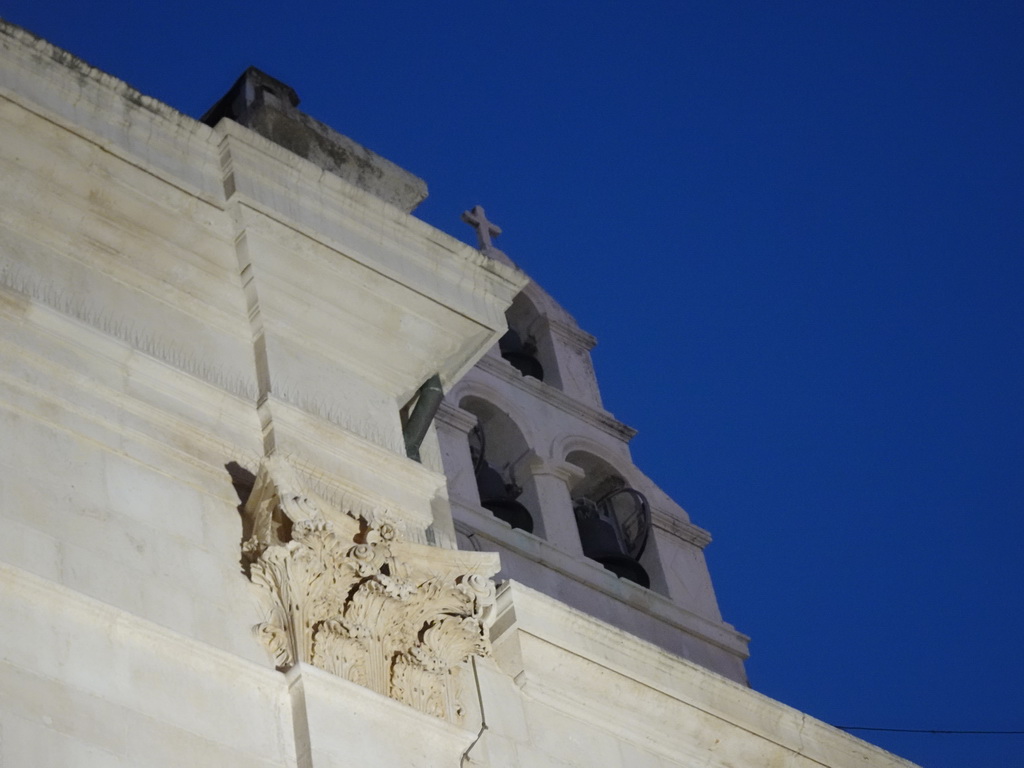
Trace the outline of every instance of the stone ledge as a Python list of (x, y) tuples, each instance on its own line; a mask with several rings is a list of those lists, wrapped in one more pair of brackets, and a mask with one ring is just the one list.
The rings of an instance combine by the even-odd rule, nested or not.
[[(209, 478), (223, 478), (223, 463), (227, 457), (244, 460), (257, 454), (258, 423), (251, 403), (194, 375), (171, 367), (157, 358), (142, 355), (120, 341), (46, 307), (28, 303), (33, 322), (9, 326), (7, 314), (0, 310), (0, 327), (5, 327), (0, 347), (0, 359), (4, 364), (0, 379), (6, 383), (3, 400), (61, 431), (77, 434), (115, 453), (127, 452), (129, 446), (135, 446), (134, 459), (154, 455), (174, 455), (183, 482), (202, 489)], [(158, 435), (174, 435), (176, 440), (161, 439)]]
[(657, 508), (652, 505), (652, 524), (659, 529), (687, 543), (702, 549), (706, 548), (712, 540), (710, 532), (696, 525), (680, 519), (661, 509)]
[(522, 376), (516, 369), (499, 357), (484, 355), (477, 364), (478, 369), (494, 376), (504, 382), (524, 391), (589, 424), (622, 442), (627, 443), (638, 433), (635, 429), (617, 420), (608, 412), (591, 407), (571, 397), (560, 390), (529, 377)]
[[(307, 664), (298, 664), (285, 674), (291, 693), (298, 727), (306, 726), (313, 763), (318, 766), (323, 759), (327, 765), (391, 765), (406, 768), (435, 768), (442, 765), (454, 765), (477, 737), (477, 723), (468, 728), (451, 724), (361, 686)], [(466, 685), (471, 697), (475, 699), (475, 680), (472, 686)], [(401, 738), (414, 733), (416, 738)]]
[(541, 317), (542, 327), (546, 327), (553, 334), (577, 350), (588, 352), (596, 345), (597, 341), (596, 337), (572, 324), (558, 319)]
[[(216, 134), (208, 127), (156, 99), (143, 94), (123, 81), (91, 66), (82, 60), (20, 28), (0, 19), (0, 47), (7, 49), (9, 57), (0, 75), (0, 89), (17, 92), (16, 100), (41, 116), (90, 140), (147, 170), (159, 169), (161, 177), (171, 175), (182, 188), (209, 202), (218, 197), (216, 176), (205, 173), (203, 169), (216, 167)], [(193, 159), (187, 166), (181, 162), (183, 144)], [(213, 162), (209, 164), (195, 157), (201, 153)]]
[[(232, 174), (249, 179), (246, 188), (241, 184), (235, 193), (242, 201), (316, 240), (337, 244), (336, 233), (344, 234), (346, 243), (361, 237), (375, 256), (387, 256), (365, 263), (401, 283), (422, 288), (436, 286), (439, 280), (464, 287), (467, 268), (483, 268), (493, 294), (508, 295), (507, 303), (528, 283), (528, 278), (519, 270), (494, 261), (468, 245), (372, 195), (341, 177), (325, 173), (322, 169), (247, 128), (227, 119), (220, 122), (215, 130), (223, 152), (230, 152)], [(301, 199), (287, 211), (274, 206), (285, 198), (279, 192)], [(330, 246), (354, 259), (360, 255), (360, 249)], [(434, 246), (428, 249), (410, 247), (408, 242), (417, 242), (422, 239)], [(500, 317), (504, 326), (503, 308)]]
[(339, 508), (369, 514), (388, 508), (410, 526), (409, 535), (422, 540), (424, 529), (434, 521), (429, 501), (445, 491), (445, 476), (388, 449), (345, 427), (271, 396), (267, 401), (272, 409), (279, 452), (295, 465), (312, 490), (326, 502)]
[[(0, 564), (0, 601), (5, 619), (5, 662), (42, 678), (59, 680), (62, 684), (138, 714), (149, 722), (191, 738), (202, 738), (255, 758), (285, 759), (291, 744), (277, 738), (283, 719), (287, 719), (285, 681), (280, 673), (181, 634), (70, 589), (5, 564)], [(240, 689), (250, 695), (238, 696)]]
[(476, 416), (452, 404), (447, 400), (442, 400), (435, 418), (440, 422), (466, 435), (477, 425), (477, 420)]
[(527, 696), (588, 721), (597, 721), (620, 737), (676, 761), (684, 754), (707, 766), (752, 765), (784, 765), (805, 768), (826, 765), (836, 768), (862, 768), (866, 765), (894, 768), (915, 768), (912, 764), (807, 715), (511, 580), (500, 589), (493, 633), (496, 657), (505, 672), (513, 676)]
[(643, 604), (650, 616), (663, 623), (741, 659), (747, 658), (747, 637), (726, 624), (714, 622), (682, 608), (665, 596), (615, 576), (597, 563), (586, 558), (574, 558), (537, 536), (511, 527), (482, 508), (469, 505), (464, 500), (452, 499), (451, 504), (456, 522), (456, 530), (471, 533), (533, 561), (635, 610), (644, 611)]
[(264, 137), (408, 213), (417, 207), (427, 196), (427, 185), (423, 180), (298, 109), (299, 97), (291, 87), (253, 67), (249, 67), (222, 98), (200, 120), (213, 127), (222, 119), (229, 118), (255, 131)]

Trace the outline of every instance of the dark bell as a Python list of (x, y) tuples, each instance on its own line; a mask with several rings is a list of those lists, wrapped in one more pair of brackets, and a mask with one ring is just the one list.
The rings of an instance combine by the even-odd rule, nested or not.
[(543, 367), (536, 355), (536, 345), (530, 342), (523, 342), (518, 333), (511, 329), (499, 339), (499, 349), (501, 356), (522, 374), (543, 381), (544, 375)]
[(490, 511), (499, 519), (516, 528), (532, 533), (533, 529), (533, 521), (530, 512), (515, 499), (518, 494), (513, 494), (499, 472), (485, 461), (480, 466), (476, 473), (477, 484), (482, 506)]
[(650, 577), (638, 561), (623, 552), (617, 533), (611, 522), (598, 516), (596, 509), (588, 509), (587, 505), (578, 501), (574, 506), (583, 551), (586, 556), (600, 563), (617, 576), (634, 582), (646, 588), (650, 588)]
[(528, 510), (515, 499), (495, 499), (482, 502), (482, 506), (492, 512), (495, 517), (507, 523), (512, 527), (521, 529), (529, 533), (533, 533), (533, 522), (532, 517)]
[(614, 554), (593, 558), (607, 569), (614, 573), (617, 577), (631, 581), (645, 588), (650, 588), (650, 577), (640, 563), (626, 555)]

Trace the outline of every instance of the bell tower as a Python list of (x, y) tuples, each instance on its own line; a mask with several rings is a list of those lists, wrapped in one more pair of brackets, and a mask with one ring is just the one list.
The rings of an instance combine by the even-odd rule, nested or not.
[[(503, 568), (498, 577), (520, 582), (739, 682), (744, 682), (748, 639), (722, 620), (702, 552), (711, 535), (689, 521), (688, 515), (633, 464), (628, 445), (635, 432), (604, 409), (590, 354), (596, 341), (541, 287), (531, 280), (504, 313), (509, 331), (447, 394), (438, 414), (437, 429), (459, 548), (499, 552)], [(481, 254), (514, 267), (514, 262), (494, 244), (501, 231), (478, 205), (463, 214), (463, 220), (475, 229)]]

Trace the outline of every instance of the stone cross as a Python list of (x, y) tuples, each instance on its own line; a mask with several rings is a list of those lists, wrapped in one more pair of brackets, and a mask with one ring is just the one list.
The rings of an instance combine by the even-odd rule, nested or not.
[(492, 241), (492, 237), (496, 237), (501, 234), (502, 230), (496, 225), (489, 221), (482, 206), (477, 205), (470, 210), (463, 212), (461, 219), (476, 230), (478, 239), (478, 249), (485, 253), (494, 248)]

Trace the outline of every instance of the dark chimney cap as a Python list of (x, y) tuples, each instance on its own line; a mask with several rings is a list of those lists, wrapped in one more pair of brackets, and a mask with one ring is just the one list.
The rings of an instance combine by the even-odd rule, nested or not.
[(202, 116), (200, 121), (212, 127), (222, 118), (226, 117), (248, 127), (253, 112), (269, 104), (284, 112), (295, 109), (300, 102), (298, 95), (290, 86), (250, 65), (223, 97), (218, 101)]
[(226, 117), (267, 139), (408, 213), (427, 197), (427, 188), (424, 181), (298, 109), (299, 97), (291, 87), (254, 67), (249, 67), (225, 95), (204, 114), (200, 121), (213, 127)]

